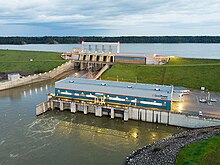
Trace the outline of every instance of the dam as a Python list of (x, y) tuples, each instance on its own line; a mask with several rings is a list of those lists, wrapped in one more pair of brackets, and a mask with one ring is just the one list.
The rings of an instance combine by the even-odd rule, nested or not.
[(111, 65), (115, 63), (128, 63), (146, 65), (161, 65), (165, 64), (169, 61), (170, 57), (168, 56), (160, 56), (155, 54), (133, 53), (120, 52), (120, 43), (118, 42), (88, 42), (82, 41), (81, 46), (81, 48), (77, 48), (73, 49), (73, 51), (69, 53), (62, 53), (61, 57), (66, 60), (74, 60), (74, 65), (81, 70), (98, 70), (100, 69), (107, 64), (107, 65)]

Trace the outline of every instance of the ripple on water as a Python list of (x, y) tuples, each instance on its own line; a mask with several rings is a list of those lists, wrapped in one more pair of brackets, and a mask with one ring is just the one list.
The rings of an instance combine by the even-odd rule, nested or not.
[(31, 123), (27, 125), (27, 129), (26, 136), (28, 137), (39, 138), (41, 139), (46, 138), (52, 136), (53, 136), (54, 133), (56, 128), (59, 123), (59, 120), (56, 119), (52, 117), (48, 118), (38, 118), (34, 121)]
[(3, 140), (0, 142), (0, 146), (5, 143), (5, 140)]
[(19, 154), (14, 154), (10, 153), (10, 158), (15, 158), (19, 156)]

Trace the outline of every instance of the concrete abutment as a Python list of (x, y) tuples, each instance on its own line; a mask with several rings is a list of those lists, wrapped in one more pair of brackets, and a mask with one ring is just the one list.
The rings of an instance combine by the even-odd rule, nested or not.
[(162, 124), (177, 126), (189, 128), (198, 128), (214, 126), (219, 126), (220, 124), (220, 119), (216, 119), (205, 117), (194, 116), (185, 114), (169, 112), (170, 111), (143, 109), (141, 109), (133, 107), (128, 107), (123, 109), (119, 109), (114, 107), (96, 104), (90, 104), (71, 101), (55, 100), (51, 99), (47, 101), (40, 104), (36, 106), (36, 115), (40, 115), (51, 109), (53, 110), (56, 109), (60, 109), (60, 111), (66, 110), (67, 109), (71, 111), (69, 112), (75, 113), (79, 111), (83, 112), (85, 115), (89, 113), (93, 113), (94, 115), (98, 117), (102, 117), (103, 115), (107, 115), (112, 119), (116, 118), (114, 117), (119, 117), (123, 119), (124, 121), (128, 121), (130, 119), (135, 120), (139, 120), (145, 122), (157, 123)]

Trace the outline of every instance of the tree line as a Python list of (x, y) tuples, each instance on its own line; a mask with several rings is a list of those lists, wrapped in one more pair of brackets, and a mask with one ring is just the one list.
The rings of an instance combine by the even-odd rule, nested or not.
[(121, 43), (220, 43), (220, 36), (129, 36), (109, 37), (89, 36), (84, 37), (80, 36), (65, 36), (61, 37), (57, 36), (46, 36), (42, 37), (0, 37), (0, 44), (72, 44), (81, 43), (82, 41), (95, 42), (115, 42), (119, 41)]

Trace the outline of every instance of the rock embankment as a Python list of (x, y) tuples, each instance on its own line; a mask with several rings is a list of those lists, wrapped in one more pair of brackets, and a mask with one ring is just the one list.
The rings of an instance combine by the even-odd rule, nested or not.
[(131, 153), (129, 157), (127, 157), (126, 162), (127, 165), (164, 165), (164, 164), (168, 165), (175, 164), (176, 157), (178, 153), (183, 147), (201, 140), (204, 140), (216, 135), (220, 135), (220, 127), (217, 127), (213, 128), (208, 128), (192, 130), (185, 131), (181, 133), (176, 134), (169, 138), (166, 138), (160, 141), (155, 142), (140, 149)]

